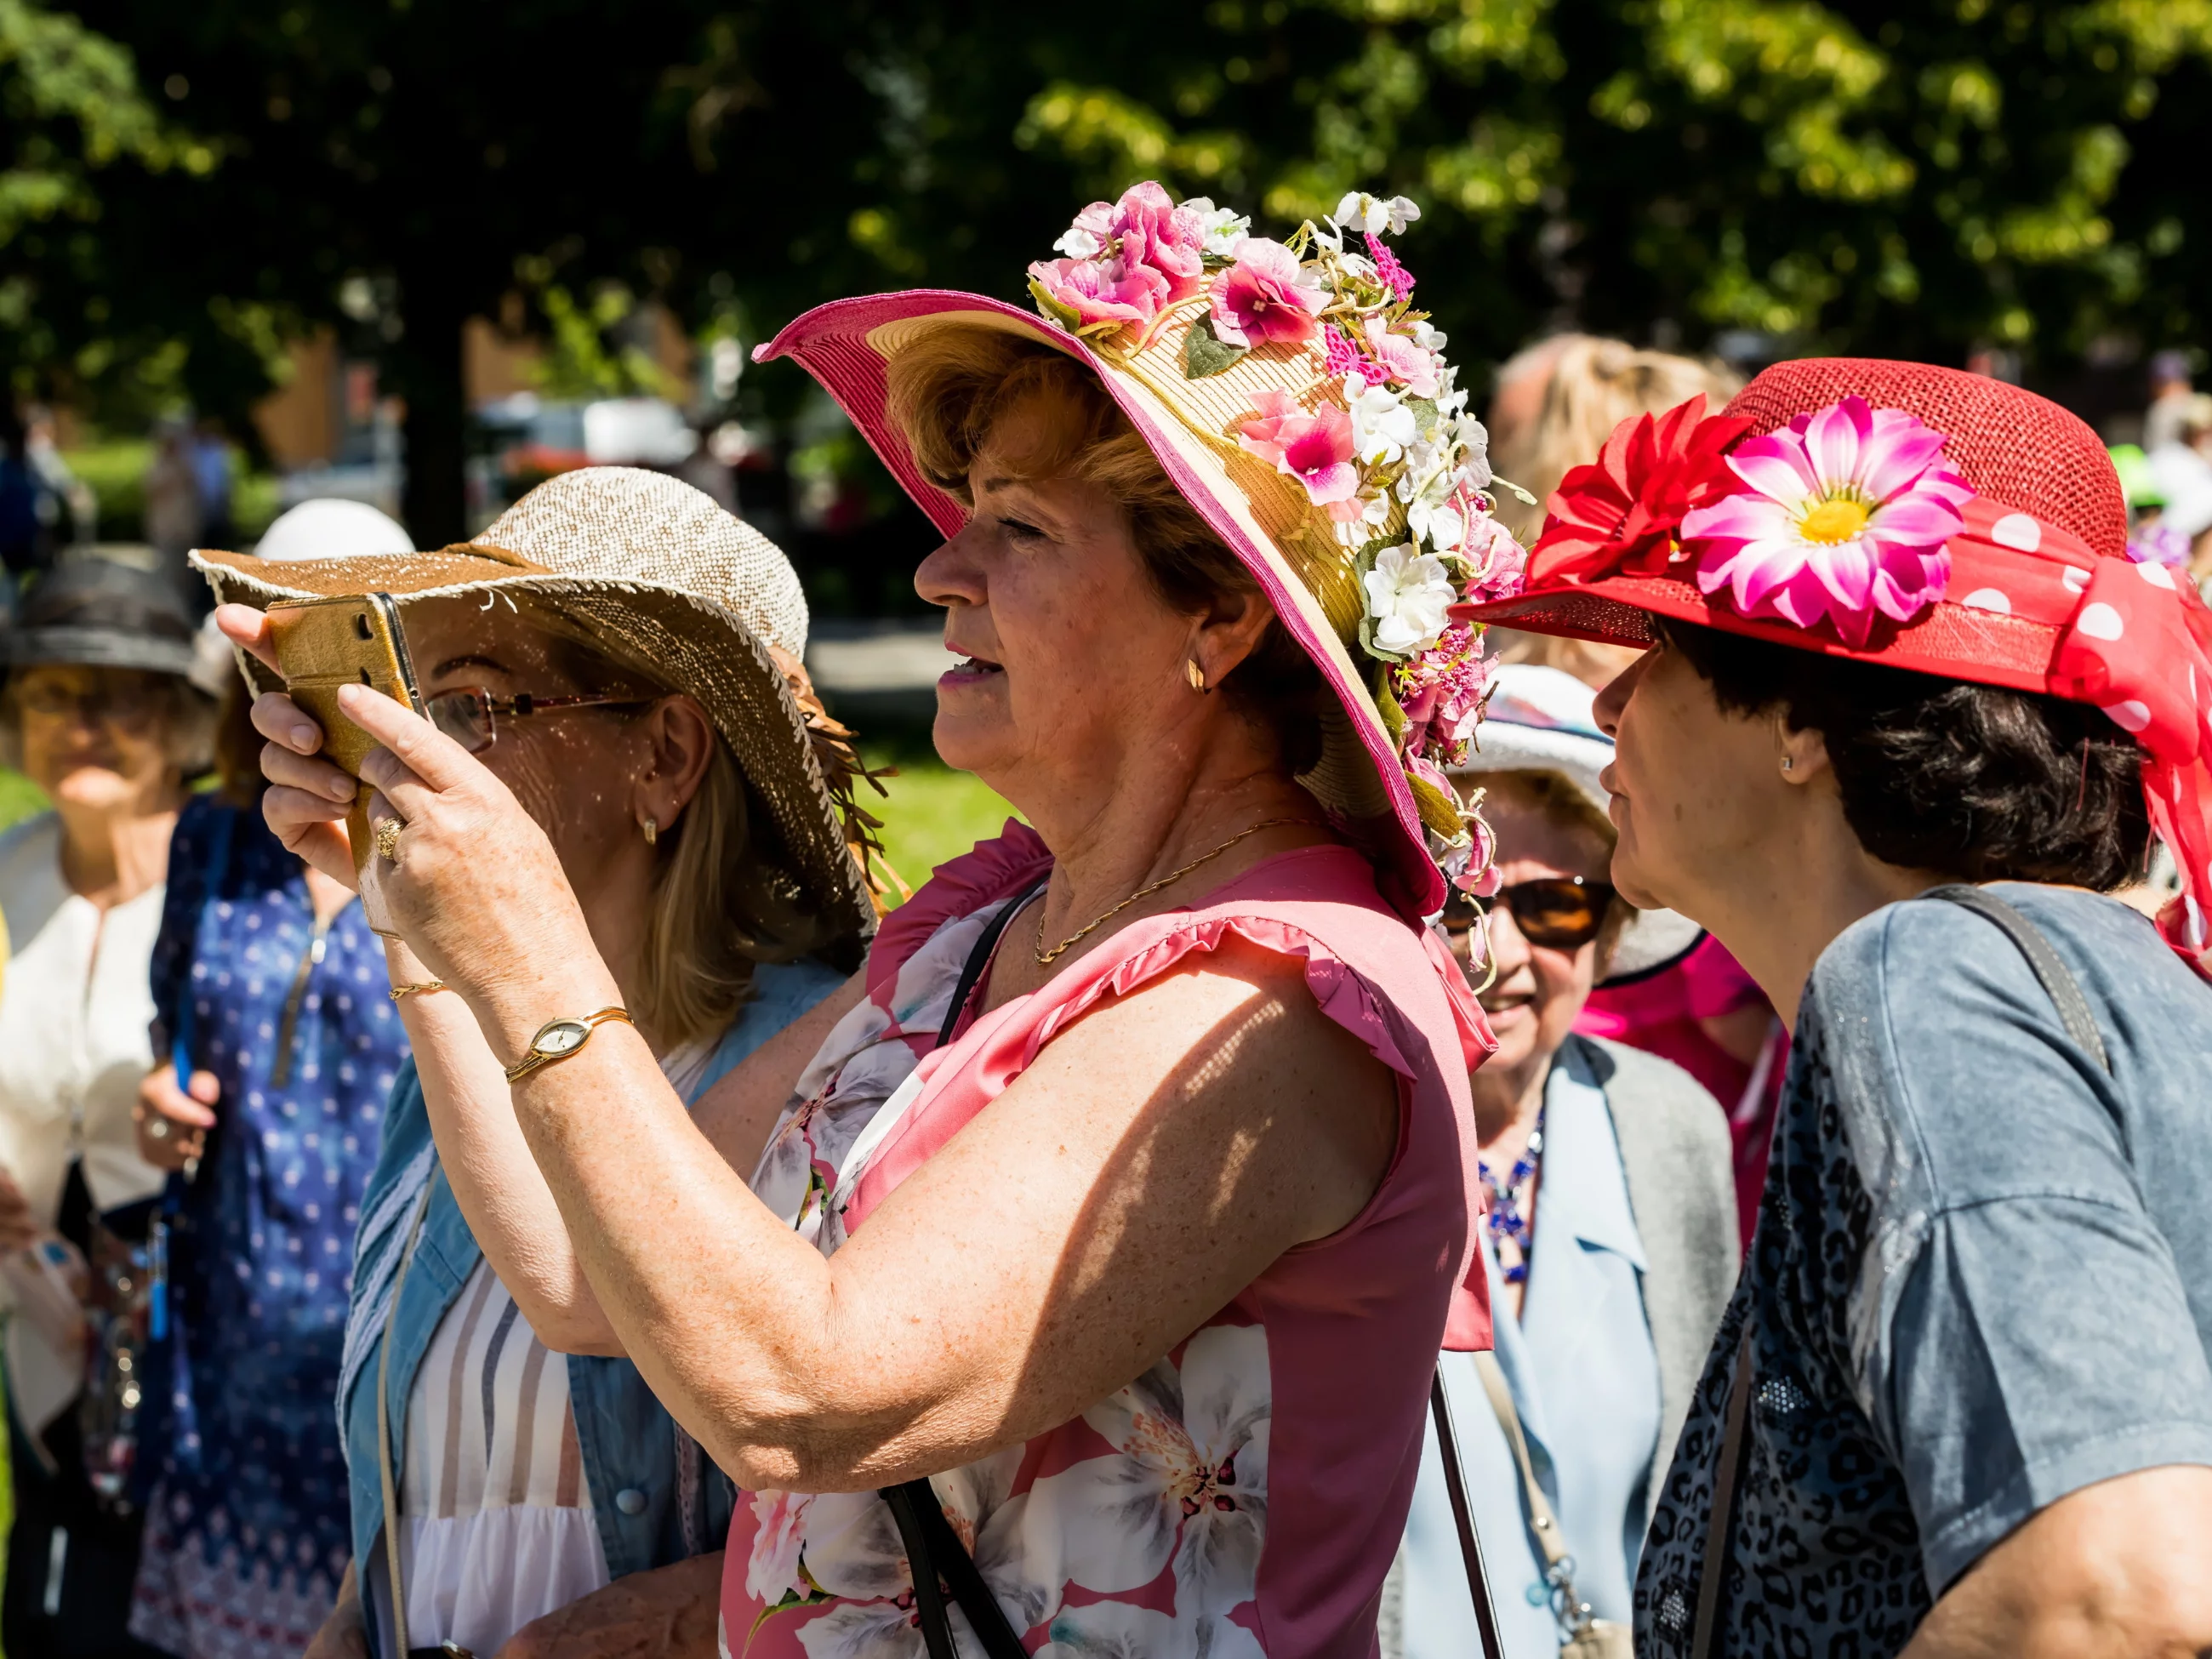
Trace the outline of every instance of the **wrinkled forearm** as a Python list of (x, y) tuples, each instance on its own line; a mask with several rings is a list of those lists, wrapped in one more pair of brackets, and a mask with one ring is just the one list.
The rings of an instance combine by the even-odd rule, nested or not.
[(853, 1403), (842, 1398), (823, 1312), (830, 1301), (830, 1264), (762, 1205), (742, 1179), (701, 1137), (634, 1030), (611, 1024), (596, 1032), (584, 1054), (529, 1077), (514, 1092), (523, 1133), (566, 1224), (566, 1234), (621, 1351), (630, 1355), (660, 1401), (730, 1475), (748, 1488), (792, 1488), (823, 1469), (813, 1448), (849, 1434)]
[(409, 996), (401, 1005), (442, 1168), (465, 1218), (490, 1265), (543, 1344), (556, 1352), (617, 1355), (623, 1351), (570, 1243), (561, 1213), (517, 1124), (505, 1076), (466, 1004), (451, 992)]

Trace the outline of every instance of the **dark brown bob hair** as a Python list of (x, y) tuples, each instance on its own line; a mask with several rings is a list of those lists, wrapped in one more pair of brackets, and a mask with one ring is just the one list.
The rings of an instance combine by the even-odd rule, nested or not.
[(1869, 853), (1884, 862), (1973, 883), (2002, 880), (2073, 884), (2107, 892), (2142, 878), (2150, 836), (2139, 744), (2099, 709), (2084, 703), (1826, 655), (1674, 620), (1653, 617), (1653, 629), (1710, 684), (1722, 708), (1747, 716), (1780, 712), (1792, 729), (1820, 732), (1840, 790), (1846, 823)]

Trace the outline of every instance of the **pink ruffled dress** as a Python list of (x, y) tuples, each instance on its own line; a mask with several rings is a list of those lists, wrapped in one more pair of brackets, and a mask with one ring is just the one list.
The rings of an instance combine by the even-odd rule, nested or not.
[[(755, 1191), (825, 1253), (1024, 1070), (1054, 1035), (1091, 1007), (1236, 938), (1300, 963), (1317, 1006), (1397, 1074), (1400, 1143), (1386, 1176), (1364, 1212), (1334, 1236), (1291, 1250), (1132, 1383), (1057, 1429), (933, 1479), (945, 1513), (1031, 1653), (1179, 1659), (1334, 1659), (1373, 1654), (1379, 1590), (1406, 1522), (1437, 1348), (1488, 1346), (1489, 1315), (1473, 1227), (1480, 1209), (1467, 1073), (1493, 1046), (1459, 970), (1439, 944), (1383, 904), (1364, 859), (1340, 846), (1304, 848), (1268, 860), (1186, 909), (1147, 918), (1114, 933), (1041, 989), (971, 1019), (945, 1050), (931, 1052), (963, 965), (987, 923), (1048, 872), (1051, 858), (1032, 830), (1011, 822), (1001, 837), (947, 865), (885, 924), (870, 957), (870, 995), (838, 1025), (805, 1074), (754, 1178)], [(751, 1659), (923, 1659), (908, 1567), (889, 1509), (874, 1495), (760, 1492), (741, 1495), (729, 1538), (722, 1605), (724, 1650)], [(950, 1614), (964, 1653), (978, 1651), (957, 1607)]]

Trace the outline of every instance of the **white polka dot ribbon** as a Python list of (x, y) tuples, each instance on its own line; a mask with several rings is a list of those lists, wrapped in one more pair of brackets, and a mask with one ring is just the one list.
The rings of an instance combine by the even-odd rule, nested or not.
[[(2199, 972), (2212, 979), (2212, 938), (2205, 913), (2212, 900), (2212, 617), (2191, 580), (2163, 565), (2091, 556), (2080, 547), (2081, 557), (2057, 568), (2062, 586), (2073, 602), (2051, 661), (2048, 688), (2059, 696), (2095, 705), (2141, 744), (2145, 753), (2142, 784), (2152, 823), (2174, 857), (2183, 884), (2183, 895), (2160, 919), (2161, 932)], [(1954, 561), (1964, 566), (1973, 556), (1954, 542)], [(2063, 535), (2045, 526), (2045, 541)]]

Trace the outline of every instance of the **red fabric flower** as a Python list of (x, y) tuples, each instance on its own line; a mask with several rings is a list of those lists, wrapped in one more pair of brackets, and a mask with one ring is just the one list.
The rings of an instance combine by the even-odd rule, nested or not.
[(1683, 515), (1740, 487), (1723, 460), (1723, 451), (1753, 424), (1745, 419), (1705, 415), (1705, 398), (1701, 394), (1658, 416), (1647, 414), (1622, 422), (1607, 439), (1596, 462), (1570, 470), (1547, 502), (1547, 525), (1531, 553), (1531, 580), (1564, 577), (1588, 580), (1628, 569), (1654, 574), (1666, 571)]

